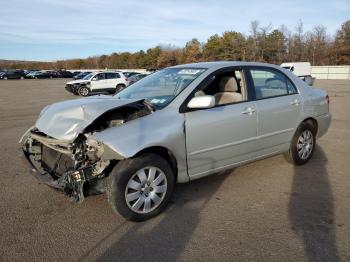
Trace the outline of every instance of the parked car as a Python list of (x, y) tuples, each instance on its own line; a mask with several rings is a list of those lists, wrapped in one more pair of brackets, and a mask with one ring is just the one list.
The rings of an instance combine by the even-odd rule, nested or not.
[(94, 72), (87, 75), (83, 78), (79, 80), (70, 81), (66, 84), (65, 88), (67, 91), (77, 95), (87, 96), (93, 93), (99, 93), (104, 92), (113, 93), (118, 92), (125, 88), (128, 84), (127, 78), (120, 72), (108, 71), (104, 72)]
[(59, 78), (60, 76), (59, 72), (57, 71), (52, 70), (49, 70), (45, 72), (49, 75), (49, 78)]
[(31, 79), (46, 79), (50, 78), (50, 74), (48, 72), (42, 71), (37, 71), (30, 73), (26, 75), (26, 78)]
[(130, 85), (140, 80), (148, 75), (149, 74), (137, 74), (135, 75), (134, 75), (128, 78), (129, 82), (129, 86)]
[(308, 62), (289, 62), (287, 63), (282, 63), (281, 66), (282, 67), (292, 72), (307, 83), (308, 85), (312, 86), (315, 80), (315, 78), (311, 76), (311, 64)]
[(91, 73), (92, 72), (87, 71), (85, 72), (81, 72), (78, 74), (73, 76), (74, 81), (75, 80), (78, 80), (83, 78), (87, 75)]
[(139, 74), (141, 73), (135, 72), (123, 72), (124, 76), (128, 77), (128, 78), (135, 75)]
[(69, 196), (79, 202), (90, 193), (106, 192), (112, 209), (128, 220), (142, 221), (150, 218), (161, 212), (169, 202), (176, 182), (184, 183), (256, 160), (283, 153), (290, 162), (296, 165), (303, 165), (310, 160), (315, 150), (316, 140), (327, 132), (331, 119), (329, 108), (329, 98), (326, 92), (309, 86), (292, 73), (277, 66), (263, 63), (241, 62), (208, 62), (175, 66), (160, 70), (130, 86), (114, 96), (98, 96), (61, 102), (45, 107), (40, 114), (35, 126), (29, 129), (20, 140), (24, 156), (30, 164), (31, 168), (44, 183), (62, 190)]
[(0, 79), (6, 80), (9, 79), (24, 79), (25, 77), (25, 75), (23, 71), (21, 70), (10, 70), (12, 71), (7, 71), (2, 73), (1, 75), (0, 73)]
[(58, 71), (59, 77), (62, 78), (73, 78), (73, 73), (69, 72), (71, 71), (66, 71), (62, 70), (60, 71)]

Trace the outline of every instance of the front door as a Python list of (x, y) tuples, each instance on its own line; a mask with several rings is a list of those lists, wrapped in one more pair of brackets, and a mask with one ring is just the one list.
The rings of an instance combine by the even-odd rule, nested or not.
[[(249, 100), (243, 72), (239, 70), (227, 72), (215, 76), (215, 81), (208, 86), (208, 88), (201, 90), (202, 95), (213, 95), (216, 99), (216, 106), (212, 108), (185, 112), (185, 123), (188, 169), (189, 176), (193, 179), (214, 173), (220, 170), (251, 159), (255, 157), (257, 129), (257, 115), (255, 102)], [(232, 96), (233, 102), (229, 101)]]
[(106, 84), (105, 73), (97, 73), (93, 78), (91, 82), (91, 89), (94, 91), (104, 90), (106, 88)]

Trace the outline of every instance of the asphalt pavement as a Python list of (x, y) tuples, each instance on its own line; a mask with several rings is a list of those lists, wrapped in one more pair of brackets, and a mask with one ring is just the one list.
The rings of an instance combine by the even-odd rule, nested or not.
[(177, 186), (170, 205), (162, 214), (146, 222), (136, 223), (125, 221), (111, 210), (104, 195), (89, 197), (81, 204), (72, 203), (62, 194), (40, 183), (28, 173), (25, 165), (21, 163), (18, 141), (20, 137), (35, 121), (40, 111), (44, 106), (57, 101), (77, 98), (64, 90), (65, 80), (26, 80), (0, 81), (0, 261), (350, 261), (350, 81), (330, 80), (316, 81), (315, 85), (329, 91), (333, 120), (328, 133), (320, 139), (313, 158), (307, 165), (295, 167), (287, 163), (281, 155), (273, 157), (189, 183)]

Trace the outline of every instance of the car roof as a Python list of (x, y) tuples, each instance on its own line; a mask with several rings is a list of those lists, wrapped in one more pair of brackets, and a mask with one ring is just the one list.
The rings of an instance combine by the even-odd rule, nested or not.
[(199, 68), (216, 69), (233, 66), (266, 66), (275, 68), (279, 68), (279, 66), (272, 64), (257, 62), (234, 61), (233, 61), (217, 61), (213, 62), (206, 62), (192, 63), (179, 65), (171, 67), (172, 68)]

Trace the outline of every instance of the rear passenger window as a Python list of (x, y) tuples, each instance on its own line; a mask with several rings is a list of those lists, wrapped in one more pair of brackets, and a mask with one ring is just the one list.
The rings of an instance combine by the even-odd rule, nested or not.
[(298, 93), (297, 91), (291, 82), (287, 78), (286, 76), (278, 72), (273, 70), (259, 69), (253, 69), (255, 70), (250, 70), (254, 84), (256, 96), (257, 99), (260, 99), (285, 95)]
[(117, 73), (106, 73), (106, 79), (111, 79), (120, 78), (119, 74)]

